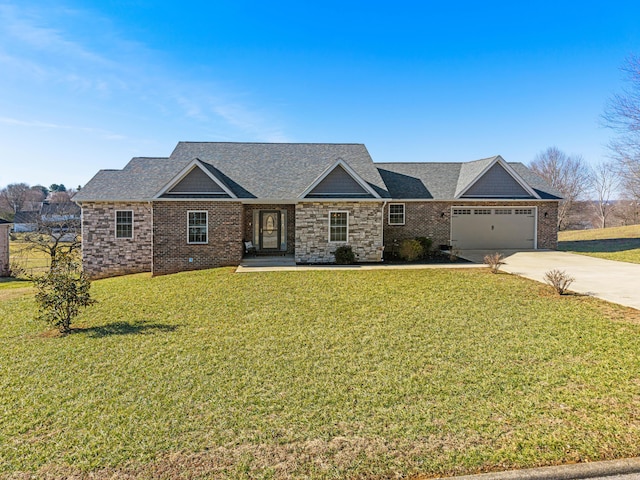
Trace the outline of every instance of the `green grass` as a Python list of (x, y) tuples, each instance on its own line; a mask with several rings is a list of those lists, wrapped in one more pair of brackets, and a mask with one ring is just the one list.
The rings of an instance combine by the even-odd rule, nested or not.
[(156, 277), (136, 275), (93, 282), (93, 293), (99, 303), (81, 315), (74, 333), (61, 338), (34, 321), (34, 305), (30, 295), (0, 301), (0, 475), (24, 472), (61, 477), (91, 471), (98, 479), (128, 475), (141, 478), (285, 478), (307, 476), (312, 478), (383, 477), (419, 474), (440, 475), (640, 455), (640, 319), (630, 310), (586, 297), (551, 295), (546, 286), (504, 274), (492, 275), (485, 270), (329, 271), (235, 274), (229, 268)]
[(640, 224), (630, 226), (599, 229), (568, 231), (559, 232), (558, 238), (559, 242), (557, 249), (607, 259), (635, 263), (640, 263)]

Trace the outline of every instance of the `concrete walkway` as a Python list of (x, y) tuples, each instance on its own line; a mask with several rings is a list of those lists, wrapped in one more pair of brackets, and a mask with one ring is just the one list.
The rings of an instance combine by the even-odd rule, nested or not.
[[(576, 280), (569, 288), (575, 292), (597, 297), (611, 302), (631, 307), (640, 310), (640, 264), (636, 264), (607, 260), (564, 252), (554, 251), (534, 250), (536, 251), (501, 251), (505, 258), (502, 270), (506, 272), (543, 282), (545, 273), (553, 269), (558, 269), (564, 271)], [(480, 263), (488, 251), (465, 251), (460, 254), (463, 258)]]
[(395, 264), (375, 263), (356, 265), (296, 265), (293, 255), (287, 255), (285, 256), (263, 257), (245, 257), (237, 268), (236, 273), (266, 272), (279, 271), (301, 271), (322, 270), (326, 271), (335, 270), (377, 270), (384, 269), (388, 270), (448, 268), (487, 268), (482, 263), (478, 264), (472, 263), (420, 264)]
[(241, 265), (236, 268), (236, 273), (268, 272), (279, 271), (336, 271), (345, 270), (358, 271), (381, 270), (405, 270), (428, 269), (454, 269), (485, 268), (487, 265), (470, 263), (454, 263), (452, 264), (416, 264), (402, 265), (374, 264), (352, 265), (302, 265), (282, 266), (251, 266)]

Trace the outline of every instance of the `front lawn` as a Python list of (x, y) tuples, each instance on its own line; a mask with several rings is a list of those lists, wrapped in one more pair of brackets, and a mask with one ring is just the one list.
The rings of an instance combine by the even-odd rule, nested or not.
[(640, 263), (640, 225), (598, 229), (567, 231), (558, 232), (558, 249), (605, 259), (635, 263)]
[(493, 275), (484, 270), (323, 271), (235, 274), (230, 268), (155, 277), (136, 275), (93, 282), (93, 293), (99, 303), (82, 315), (73, 334), (61, 338), (35, 321), (31, 294), (0, 302), (0, 475), (28, 472), (56, 477), (92, 472), (96, 478), (138, 477), (143, 478), (285, 478), (296, 477), (329, 478), (459, 474), (510, 468), (640, 455), (640, 321), (637, 312), (587, 297), (552, 295), (544, 285), (504, 274)]

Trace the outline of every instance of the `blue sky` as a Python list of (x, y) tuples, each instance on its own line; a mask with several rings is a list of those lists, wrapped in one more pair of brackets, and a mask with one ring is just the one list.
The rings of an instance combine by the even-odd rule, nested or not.
[(147, 0), (0, 1), (0, 187), (10, 183), (84, 185), (100, 168), (122, 168), (132, 156), (168, 156), (178, 141), (364, 142), (375, 161), (466, 161), (500, 154), (507, 160), (528, 163), (539, 152), (552, 145), (593, 162), (604, 159), (610, 132), (598, 124), (606, 99), (624, 86), (619, 67), (631, 53), (640, 54), (640, 2), (541, 2), (485, 2), (375, 1), (272, 2), (256, 1), (162, 2)]

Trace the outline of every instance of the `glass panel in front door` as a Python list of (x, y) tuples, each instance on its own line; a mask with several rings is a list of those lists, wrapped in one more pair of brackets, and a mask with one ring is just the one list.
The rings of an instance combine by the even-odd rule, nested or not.
[(262, 249), (278, 249), (280, 245), (278, 226), (278, 220), (279, 212), (264, 212), (262, 216)]

